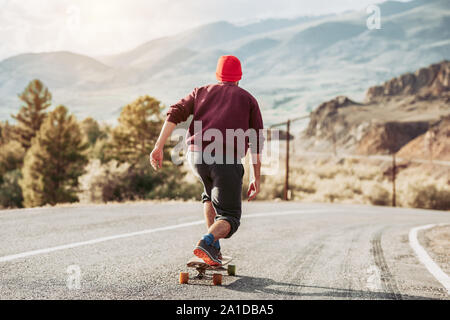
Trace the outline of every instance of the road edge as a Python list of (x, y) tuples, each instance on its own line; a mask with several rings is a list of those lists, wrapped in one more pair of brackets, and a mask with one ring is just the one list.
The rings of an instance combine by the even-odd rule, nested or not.
[(430, 224), (417, 227), (410, 229), (409, 234), (409, 243), (419, 260), (422, 263), (438, 282), (442, 284), (447, 291), (450, 296), (450, 278), (433, 260), (428, 254), (425, 249), (421, 246), (418, 240), (417, 235), (419, 231), (429, 229), (436, 226), (443, 226), (449, 224)]

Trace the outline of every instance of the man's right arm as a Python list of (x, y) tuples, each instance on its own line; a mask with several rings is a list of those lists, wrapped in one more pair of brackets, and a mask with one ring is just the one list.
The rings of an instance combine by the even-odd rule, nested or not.
[(260, 179), (261, 159), (261, 155), (259, 154), (255, 154), (251, 154), (252, 159), (253, 177), (251, 178), (247, 194), (248, 198), (248, 202), (249, 201), (253, 200), (260, 191)]
[(150, 154), (150, 162), (153, 168), (156, 170), (160, 169), (162, 167), (163, 157), (163, 149), (166, 142), (178, 123), (182, 122), (187, 120), (190, 115), (193, 114), (194, 108), (195, 96), (198, 89), (194, 89), (192, 93), (175, 104), (170, 107), (167, 113), (167, 117), (162, 128), (158, 139), (155, 145), (153, 150)]
[(182, 99), (178, 102), (170, 107), (167, 113), (167, 121), (177, 124), (181, 122), (186, 121), (191, 114), (193, 114), (194, 110), (195, 101), (195, 97), (197, 93), (197, 88), (195, 88), (189, 95)]
[(260, 191), (260, 181), (261, 159), (261, 155), (264, 143), (264, 137), (262, 133), (263, 126), (263, 122), (259, 106), (256, 99), (252, 98), (252, 108), (251, 110), (249, 127), (254, 130), (256, 130), (256, 140), (250, 146), (251, 157), (251, 161), (253, 172), (253, 176), (251, 179), (248, 191), (248, 201), (253, 200)]

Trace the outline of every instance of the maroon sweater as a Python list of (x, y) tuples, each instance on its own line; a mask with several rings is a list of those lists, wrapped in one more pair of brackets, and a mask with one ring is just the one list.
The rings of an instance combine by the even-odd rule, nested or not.
[(237, 148), (237, 139), (235, 139), (234, 148), (235, 155), (243, 158), (250, 145), (252, 153), (261, 153), (263, 145), (264, 138), (260, 129), (263, 129), (263, 123), (260, 110), (256, 99), (248, 92), (237, 85), (229, 83), (219, 83), (196, 88), (189, 95), (170, 107), (167, 113), (168, 117), (167, 120), (176, 124), (187, 120), (190, 115), (194, 115), (189, 128), (186, 141), (189, 150), (199, 150), (194, 143), (194, 121), (201, 121), (202, 127), (201, 133), (203, 138), (202, 145), (203, 150), (211, 141), (204, 140), (204, 134), (207, 129), (217, 129), (222, 133), (224, 146), (222, 151), (226, 152), (226, 129), (241, 129), (246, 132), (249, 128), (255, 129), (257, 134), (257, 142), (255, 146), (247, 136), (245, 139), (244, 155), (239, 152), (243, 148)]

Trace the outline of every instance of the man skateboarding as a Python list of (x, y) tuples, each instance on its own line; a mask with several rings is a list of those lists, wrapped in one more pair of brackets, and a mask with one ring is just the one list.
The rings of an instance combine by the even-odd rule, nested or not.
[(260, 190), (260, 178), (261, 154), (264, 138), (262, 133), (263, 123), (259, 107), (255, 98), (245, 90), (239, 87), (239, 81), (242, 77), (241, 63), (235, 56), (221, 56), (218, 61), (216, 72), (218, 83), (196, 88), (189, 95), (170, 107), (167, 113), (167, 117), (153, 151), (149, 154), (152, 167), (156, 170), (162, 167), (164, 144), (178, 123), (186, 121), (191, 114), (193, 118), (189, 128), (186, 141), (188, 148), (187, 157), (194, 173), (203, 182), (204, 190), (201, 198), (204, 205), (204, 214), (208, 231), (199, 241), (194, 249), (194, 255), (202, 259), (211, 266), (218, 266), (222, 265), (219, 239), (230, 238), (237, 230), (240, 224), (242, 180), (245, 171), (241, 161), (250, 147), (253, 172), (253, 178), (250, 182), (247, 194), (249, 201), (254, 199)]

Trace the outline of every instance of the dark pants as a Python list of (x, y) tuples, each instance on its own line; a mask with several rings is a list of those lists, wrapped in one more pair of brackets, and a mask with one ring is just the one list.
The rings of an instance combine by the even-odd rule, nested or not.
[(216, 213), (215, 221), (224, 220), (230, 223), (231, 230), (226, 238), (230, 238), (237, 230), (240, 224), (241, 212), (241, 206), (242, 180), (244, 173), (244, 167), (240, 162), (232, 164), (221, 163), (206, 164), (201, 158), (201, 152), (188, 152), (187, 157), (193, 171), (200, 179), (204, 187), (204, 191), (202, 194), (202, 202), (211, 201)]

